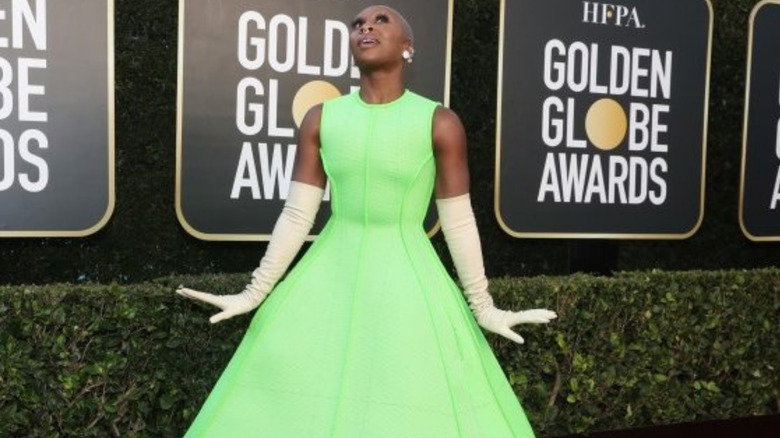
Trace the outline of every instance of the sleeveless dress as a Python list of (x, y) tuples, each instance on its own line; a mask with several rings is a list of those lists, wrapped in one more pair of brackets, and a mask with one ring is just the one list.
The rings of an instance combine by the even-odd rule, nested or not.
[(436, 178), (432, 144), (432, 119), (437, 103), (407, 90), (400, 98), (385, 104), (366, 104), (356, 92), (323, 103), (320, 134), (322, 161), (331, 186), (332, 215), (308, 251), (258, 308), (242, 341), (188, 431), (186, 437), (341, 438), (530, 438), (534, 435), (519, 402), (457, 285), (442, 265), (422, 226)]

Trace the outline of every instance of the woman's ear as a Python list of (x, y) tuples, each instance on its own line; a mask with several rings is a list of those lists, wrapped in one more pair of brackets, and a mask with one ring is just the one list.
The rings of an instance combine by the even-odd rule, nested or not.
[(405, 59), (407, 63), (412, 63), (414, 55), (414, 50), (413, 46), (411, 44), (407, 45), (402, 54), (403, 58)]

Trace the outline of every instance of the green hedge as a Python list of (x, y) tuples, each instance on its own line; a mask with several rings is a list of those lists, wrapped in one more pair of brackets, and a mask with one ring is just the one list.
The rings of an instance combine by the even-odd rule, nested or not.
[[(543, 436), (670, 423), (777, 413), (780, 395), (778, 328), (780, 317), (780, 269), (746, 271), (698, 272), (634, 272), (603, 278), (581, 275), (565, 277), (499, 278), (492, 280), (492, 291), (499, 306), (518, 309), (544, 306), (557, 310), (560, 319), (545, 327), (519, 327), (527, 342), (523, 347), (489, 333), (488, 337), (539, 435)], [(244, 274), (166, 278), (135, 285), (88, 285), (0, 286), (0, 436), (101, 436), (181, 436), (237, 346), (250, 319), (245, 315), (211, 326), (206, 319), (214, 310), (173, 294), (178, 283), (221, 293), (239, 291), (248, 277)]]

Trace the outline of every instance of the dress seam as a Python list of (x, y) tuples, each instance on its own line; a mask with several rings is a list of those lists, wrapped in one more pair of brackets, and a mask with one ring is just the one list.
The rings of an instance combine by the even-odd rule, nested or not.
[(339, 380), (339, 387), (337, 395), (337, 401), (329, 436), (333, 438), (337, 428), (340, 418), (341, 408), (343, 400), (342, 393), (345, 383), (345, 370), (347, 366), (351, 361), (349, 356), (354, 335), (355, 304), (357, 299), (357, 290), (360, 283), (361, 275), (360, 265), (362, 261), (362, 256), (364, 251), (366, 238), (366, 230), (368, 218), (367, 207), (368, 179), (368, 163), (369, 145), (373, 136), (374, 111), (370, 111), (368, 132), (366, 141), (364, 143), (364, 180), (363, 203), (363, 219), (364, 225), (361, 232), (360, 246), (358, 250), (356, 275), (354, 284), (352, 290), (350, 316), (344, 359), (342, 365)]
[[(228, 382), (232, 384), (227, 387), (219, 399), (215, 403), (215, 407), (212, 411), (210, 420), (200, 436), (204, 436), (213, 426), (218, 413), (224, 408), (224, 401), (235, 389), (237, 385), (233, 384), (235, 382)], [(246, 363), (245, 357), (251, 357), (252, 350), (259, 345), (258, 337), (270, 331), (265, 329), (259, 332), (248, 347), (250, 350), (243, 354), (242, 360), (236, 365), (236, 369), (233, 373), (239, 376)], [(305, 264), (296, 265), (294, 269), (299, 269), (304, 270), (316, 260), (322, 252), (321, 248), (325, 246), (321, 241), (319, 246), (315, 248), (316, 252), (312, 253)], [(270, 325), (281, 313), (281, 307), (289, 297), (288, 293), (285, 300), (277, 304), (277, 310), (269, 316), (266, 326)], [(325, 240), (331, 234), (334, 227), (332, 223), (328, 223), (324, 232), (319, 235), (318, 240)], [(247, 331), (242, 339), (241, 343), (252, 328), (254, 322), (258, 312), (263, 311), (262, 304), (255, 313), (250, 321)], [(296, 276), (287, 288), (293, 289), (301, 276)], [(269, 298), (279, 284), (277, 284), (269, 293)], [(266, 303), (267, 299), (263, 302)]]
[(424, 290), (423, 283), (416, 268), (412, 262), (411, 256), (403, 229), (403, 219), (405, 207), (405, 199), (414, 184), (417, 180), (421, 171), (433, 156), (432, 152), (418, 168), (410, 183), (404, 191), (399, 212), (399, 232), (404, 250), (406, 254), (406, 259), (414, 273), (415, 279), (426, 303), (426, 309), (428, 316), (436, 341), (437, 348), (439, 349), (439, 356), (442, 366), (447, 384), (447, 388), (450, 395), (450, 403), (453, 417), (455, 421), (459, 438), (463, 438), (463, 430), (455, 403), (455, 396), (452, 387), (449, 370), (445, 361), (443, 353), (441, 349), (441, 341), (431, 313), (431, 305)]
[[(470, 330), (469, 331), (474, 343), (479, 362), (482, 368), (482, 374), (487, 382), (491, 389), (490, 393), (506, 424), (510, 430), (514, 430), (502, 404), (498, 398), (497, 389), (489, 377), (489, 373), (483, 356), (479, 351), (480, 342), (476, 335)], [(449, 275), (440, 264), (438, 267), (440, 271), (449, 277)], [(473, 315), (469, 312), (468, 316), (472, 319), (472, 323), (476, 324)], [(456, 286), (458, 292), (462, 294), (462, 291)], [(482, 330), (478, 324), (477, 326), (477, 330)], [(433, 251), (433, 247), (429, 247), (428, 250)]]

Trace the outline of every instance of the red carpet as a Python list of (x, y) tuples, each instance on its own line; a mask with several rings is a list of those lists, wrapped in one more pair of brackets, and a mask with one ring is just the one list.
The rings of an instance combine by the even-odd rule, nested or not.
[(780, 413), (775, 415), (744, 418), (729, 420), (687, 423), (654, 427), (614, 431), (584, 435), (570, 435), (562, 438), (687, 438), (696, 437), (719, 438), (780, 438)]

